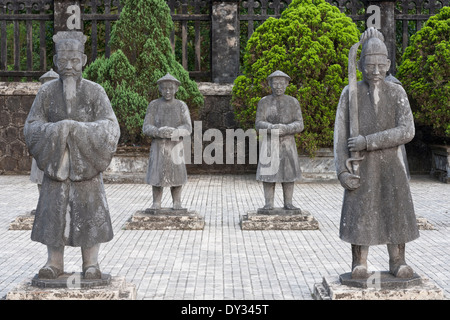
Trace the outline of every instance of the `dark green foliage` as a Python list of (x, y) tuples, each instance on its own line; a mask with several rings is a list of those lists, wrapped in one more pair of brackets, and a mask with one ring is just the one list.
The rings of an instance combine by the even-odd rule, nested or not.
[(189, 73), (177, 62), (173, 53), (169, 38), (173, 25), (169, 8), (164, 0), (126, 0), (119, 19), (115, 24), (112, 31), (110, 44), (113, 52), (109, 59), (99, 58), (87, 67), (84, 73), (85, 77), (101, 84), (105, 89), (110, 99), (122, 130), (120, 142), (128, 144), (141, 144), (145, 142), (141, 132), (146, 110), (149, 102), (159, 97), (158, 87), (156, 81), (169, 72), (182, 83), (176, 97), (186, 102), (190, 109), (192, 116), (203, 103), (203, 97), (200, 93), (196, 83), (189, 78)]
[(419, 31), (411, 38), (410, 45), (405, 51), (402, 62), (398, 71), (397, 76), (402, 83), (411, 101), (411, 105), (413, 112), (416, 124), (431, 127), (435, 136), (450, 142), (450, 22), (450, 7), (443, 7), (437, 15), (433, 16), (424, 24), (423, 28)]
[(257, 28), (249, 40), (245, 51), (243, 71), (244, 75), (237, 78), (234, 84), (232, 103), (235, 109), (235, 114), (242, 127), (247, 128), (254, 127), (257, 104), (262, 97), (271, 93), (266, 77), (275, 70), (280, 70), (288, 74), (292, 79), (285, 93), (297, 98), (300, 102), (306, 130), (297, 137), (298, 146), (312, 155), (319, 147), (330, 147), (333, 143), (333, 133), (335, 113), (341, 92), (348, 82), (347, 66), (349, 48), (355, 43), (359, 41), (359, 32), (352, 20), (341, 13), (337, 7), (332, 6), (323, 0), (294, 0), (282, 14), (280, 19), (270, 18)]

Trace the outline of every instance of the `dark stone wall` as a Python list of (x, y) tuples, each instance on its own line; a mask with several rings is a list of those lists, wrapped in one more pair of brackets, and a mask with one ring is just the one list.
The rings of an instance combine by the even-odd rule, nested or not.
[(31, 168), (32, 159), (28, 152), (25, 142), (23, 131), (24, 124), (40, 84), (30, 84), (0, 83), (0, 174), (22, 174), (29, 173)]
[[(25, 121), (41, 83), (12, 83), (0, 82), (0, 174), (29, 174), (31, 167), (32, 158), (29, 154), (24, 140), (23, 129)], [(235, 120), (231, 100), (232, 84), (222, 85), (211, 83), (198, 83), (200, 91), (204, 96), (205, 100), (204, 106), (200, 111), (198, 120), (202, 121), (202, 133), (209, 129), (220, 129), (225, 140), (227, 129), (235, 129), (239, 127)], [(431, 169), (431, 151), (427, 137), (427, 133), (420, 128), (416, 128), (416, 135), (413, 141), (406, 145), (409, 167), (411, 174), (429, 174)], [(188, 173), (227, 173), (231, 174), (252, 173), (256, 171), (256, 164), (225, 164), (226, 151), (224, 146), (223, 152), (224, 158), (224, 164), (194, 164), (194, 161), (187, 165)], [(204, 141), (202, 150), (212, 142)], [(248, 163), (248, 149), (246, 145), (246, 163)]]

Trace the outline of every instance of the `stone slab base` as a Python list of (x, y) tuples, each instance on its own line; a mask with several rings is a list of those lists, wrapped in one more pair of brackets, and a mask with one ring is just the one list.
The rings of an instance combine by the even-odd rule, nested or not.
[(34, 221), (34, 211), (36, 210), (32, 210), (30, 213), (18, 216), (10, 223), (9, 230), (32, 230), (32, 228)]
[(137, 211), (125, 225), (124, 230), (203, 230), (205, 223), (204, 218), (194, 211), (188, 211), (167, 209), (163, 209), (156, 213), (152, 213), (150, 209)]
[(300, 210), (287, 210), (280, 208), (276, 208), (272, 210), (267, 210), (272, 212), (265, 212), (266, 210), (250, 211), (241, 217), (241, 229), (244, 230), (315, 230), (319, 229), (319, 223), (308, 211)]
[(324, 277), (322, 283), (315, 283), (313, 290), (313, 298), (316, 300), (443, 300), (444, 298), (443, 290), (425, 278), (421, 278), (421, 283), (417, 285), (412, 285), (405, 288), (395, 288), (397, 289), (379, 287), (375, 284), (366, 288), (361, 288), (345, 285), (342, 284), (338, 277)]
[(31, 281), (25, 281), (6, 295), (6, 300), (136, 300), (136, 288), (134, 284), (126, 282), (124, 278), (116, 277), (112, 277), (109, 285), (86, 288), (80, 288), (75, 286), (75, 288), (41, 288), (31, 285)]
[(76, 287), (81, 289), (87, 288), (102, 287), (110, 285), (112, 279), (111, 275), (102, 273), (101, 278), (97, 279), (86, 279), (79, 273), (65, 273), (54, 279), (40, 279), (37, 274), (31, 281), (31, 285), (34, 287), (43, 288), (71, 288)]

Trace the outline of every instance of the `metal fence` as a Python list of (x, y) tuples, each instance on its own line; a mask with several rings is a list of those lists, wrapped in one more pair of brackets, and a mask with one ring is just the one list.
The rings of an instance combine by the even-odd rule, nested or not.
[[(36, 79), (52, 67), (53, 45), (52, 41), (54, 16), (54, 0), (0, 0), (0, 80), (16, 80), (24, 78)], [(167, 0), (175, 26), (171, 39), (172, 47), (178, 60), (194, 79), (208, 80), (211, 76), (211, 1), (203, 0)], [(119, 17), (124, 1), (116, 0), (85, 0), (80, 2), (84, 32), (89, 37), (85, 48), (89, 63), (102, 55), (109, 56), (111, 52), (108, 42), (110, 38), (112, 25)], [(397, 51), (397, 62), (408, 44), (410, 36), (420, 29), (424, 21), (444, 6), (448, 6), (450, 0), (396, 0), (395, 5), (395, 19)], [(292, 0), (248, 0), (239, 2), (239, 16), (241, 40), (240, 45), (242, 52), (246, 42), (258, 25), (270, 17), (278, 18), (283, 10), (290, 4)], [(326, 0), (336, 6), (356, 23), (360, 29), (364, 29), (364, 23), (367, 17), (365, 10), (369, 4), (370, 0)]]

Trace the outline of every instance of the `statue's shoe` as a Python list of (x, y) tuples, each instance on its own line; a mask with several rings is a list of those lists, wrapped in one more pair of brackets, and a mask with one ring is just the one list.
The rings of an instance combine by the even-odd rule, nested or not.
[(285, 206), (284, 204), (284, 209), (289, 210), (299, 210), (300, 208), (293, 206), (295, 205), (290, 204), (286, 204)]
[(47, 265), (45, 266), (39, 270), (38, 277), (40, 279), (57, 279), (59, 276), (63, 274), (63, 270), (60, 269), (56, 267), (49, 265)]
[(352, 279), (367, 279), (369, 276), (368, 272), (366, 267), (362, 265), (356, 265), (352, 270)]
[(405, 264), (403, 264), (391, 269), (390, 272), (390, 273), (394, 275), (395, 277), (400, 278), (412, 278), (414, 274), (414, 273), (413, 269), (409, 266)]
[(89, 266), (83, 269), (83, 274), (85, 279), (101, 279), (102, 275), (98, 265), (91, 265), (93, 266)]

